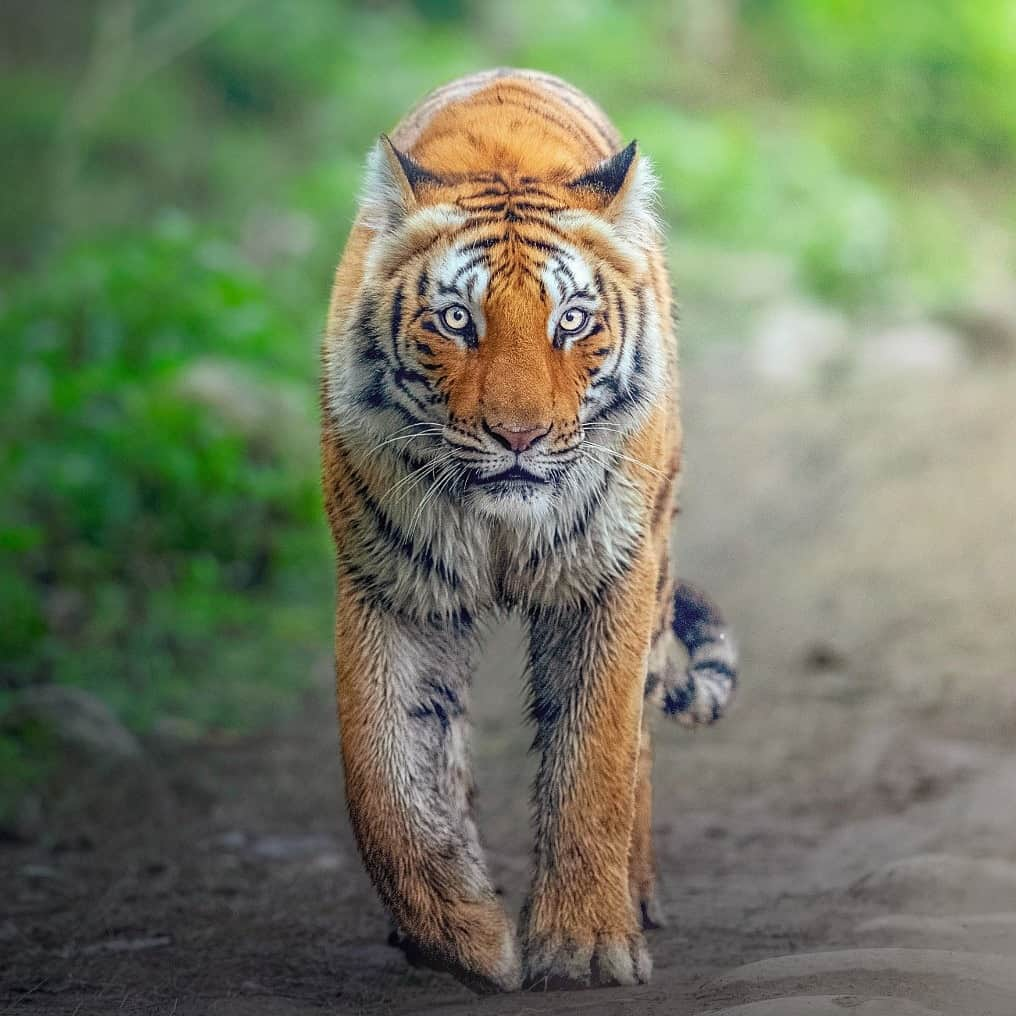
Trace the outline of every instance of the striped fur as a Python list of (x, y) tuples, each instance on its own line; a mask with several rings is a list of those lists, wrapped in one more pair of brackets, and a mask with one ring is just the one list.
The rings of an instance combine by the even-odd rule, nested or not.
[[(686, 582), (679, 582), (674, 591), (673, 615), (666, 630), (657, 637), (650, 660), (645, 697), (662, 707), (664, 714), (687, 726), (708, 725), (721, 718), (733, 696), (737, 681), (737, 653), (733, 639), (719, 609), (703, 592)], [(682, 665), (681, 655), (686, 657), (687, 663)]]
[[(646, 693), (686, 719), (716, 718), (727, 697), (714, 613), (681, 610), (687, 595), (670, 578), (669, 531), (681, 446), (676, 400), (677, 365), (669, 285), (654, 208), (654, 175), (634, 144), (626, 147), (595, 103), (561, 80), (535, 72), (498, 70), (456, 81), (426, 98), (369, 156), (358, 216), (337, 271), (322, 352), (323, 478), (327, 511), (338, 553), (337, 688), (348, 806), (363, 858), (412, 958), (449, 970), (479, 990), (634, 983), (648, 979), (650, 963), (639, 924), (656, 911), (650, 835), (650, 742), (642, 707)], [(487, 875), (473, 814), (467, 723), (470, 662), (484, 621), (508, 609), (522, 611), (530, 626), (529, 686), (538, 753), (534, 878), (517, 939)], [(676, 677), (678, 642), (691, 652), (691, 670)]]

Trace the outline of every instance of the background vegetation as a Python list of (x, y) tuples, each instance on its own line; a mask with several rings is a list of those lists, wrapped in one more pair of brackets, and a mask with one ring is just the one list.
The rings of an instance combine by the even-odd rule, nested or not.
[(1005, 0), (687, 0), (683, 2), (399, 0), (86, 0), (7, 4), (0, 16), (0, 153), (7, 183), (0, 216), (4, 278), (0, 296), (0, 675), (0, 766), (10, 788), (45, 779), (55, 740), (15, 709), (26, 688), (55, 684), (86, 688), (135, 730), (170, 729), (195, 735), (262, 724), (294, 702), (329, 643), (331, 561), (318, 504), (315, 423), (316, 346), (332, 270), (349, 224), (364, 153), (430, 87), (489, 64), (535, 66), (560, 74), (594, 95), (654, 159), (660, 171), (689, 349), (747, 334), (755, 307), (778, 290), (831, 304), (857, 318), (954, 315), (978, 300), (986, 280), (1012, 280), (1010, 233), (1016, 214), (1016, 7)]

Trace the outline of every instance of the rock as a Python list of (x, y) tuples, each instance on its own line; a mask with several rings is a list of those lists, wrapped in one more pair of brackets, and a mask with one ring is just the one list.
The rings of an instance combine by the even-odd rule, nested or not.
[(801, 301), (776, 304), (764, 313), (754, 338), (751, 360), (756, 371), (767, 380), (787, 384), (800, 384), (812, 382), (847, 357), (848, 326), (842, 315), (821, 306)]
[(259, 859), (271, 861), (307, 861), (312, 870), (333, 871), (344, 865), (344, 858), (337, 851), (334, 839), (326, 834), (312, 833), (291, 835), (275, 834), (256, 836), (241, 830), (230, 830), (213, 838), (212, 845), (216, 848), (232, 851), (242, 851)]
[[(25, 790), (14, 802), (11, 811), (0, 818), (0, 846), (6, 843), (21, 844), (34, 842), (43, 832), (45, 824), (43, 814), (43, 804), (40, 794)], [(0, 727), (7, 722), (7, 713), (0, 723)]]
[[(949, 1012), (991, 1014), (995, 1016), (1011, 1016), (1016, 992), (1016, 967), (1009, 957), (991, 954), (976, 954), (938, 950), (888, 948), (884, 949), (853, 949), (782, 956), (752, 963), (734, 970), (708, 983), (700, 994), (722, 1001), (769, 1000), (818, 991), (872, 999), (888, 996), (900, 999), (899, 1006), (912, 1002)], [(785, 1013), (785, 1009), (761, 1010), (765, 1013)], [(901, 1010), (881, 1010), (889, 1014)]]
[(932, 913), (946, 911), (970, 913), (1016, 908), (1016, 864), (996, 859), (979, 859), (943, 854), (923, 854), (893, 862), (855, 882), (850, 891), (856, 898), (922, 913)]
[(20, 874), (28, 881), (34, 884), (38, 884), (50, 882), (61, 881), (63, 877), (60, 871), (52, 866), (41, 864), (26, 864), (21, 867)]
[(169, 746), (176, 746), (193, 744), (200, 740), (203, 733), (201, 726), (192, 720), (178, 716), (166, 715), (158, 718), (155, 723), (152, 732), (153, 737), (165, 742)]
[(849, 665), (849, 656), (847, 652), (834, 644), (827, 641), (816, 640), (808, 645), (803, 652), (803, 663), (806, 669), (814, 671), (843, 670)]
[(268, 265), (281, 258), (288, 260), (301, 259), (308, 255), (317, 239), (319, 229), (318, 222), (311, 216), (304, 213), (264, 207), (253, 210), (245, 223), (241, 239), (241, 248), (246, 258), (260, 265)]
[(172, 944), (173, 940), (169, 935), (162, 934), (132, 938), (116, 938), (104, 940), (81, 948), (78, 952), (83, 955), (88, 955), (105, 952), (119, 953), (143, 951), (167, 946)]
[(314, 424), (307, 408), (306, 393), (293, 384), (275, 380), (271, 385), (242, 363), (225, 359), (202, 358), (184, 367), (176, 377), (175, 391), (181, 398), (213, 413), (257, 448), (276, 454), (309, 454), (306, 449), (313, 446)]
[(320, 834), (291, 835), (270, 835), (257, 838), (246, 847), (253, 855), (266, 860), (286, 861), (325, 857), (336, 857), (334, 840), (330, 837)]
[(1010, 284), (1004, 293), (969, 307), (959, 309), (947, 316), (948, 323), (959, 330), (966, 340), (967, 346), (976, 359), (991, 362), (1009, 362), (1016, 358), (1016, 299), (1012, 295), (1013, 289)]
[(938, 1010), (932, 1010), (916, 1003), (889, 996), (862, 998), (855, 996), (808, 995), (810, 996), (782, 997), (711, 1011), (701, 1016), (942, 1016)]
[(244, 831), (238, 830), (231, 830), (221, 834), (214, 839), (215, 846), (228, 850), (238, 850), (244, 848), (249, 841), (250, 837)]
[(322, 853), (311, 859), (308, 866), (311, 871), (326, 873), (336, 871), (344, 867), (345, 859), (339, 854), (335, 852)]
[(917, 321), (890, 327), (868, 336), (862, 341), (858, 354), (858, 366), (862, 375), (873, 378), (892, 377), (898, 375), (950, 375), (965, 366), (967, 361), (962, 340), (958, 334), (945, 326), (932, 321)]
[(95, 696), (79, 688), (56, 685), (40, 685), (26, 688), (16, 694), (3, 720), (3, 726), (13, 728), (33, 724), (43, 725), (67, 748), (96, 761), (131, 761), (141, 757), (142, 749), (136, 737), (120, 723), (109, 708)]

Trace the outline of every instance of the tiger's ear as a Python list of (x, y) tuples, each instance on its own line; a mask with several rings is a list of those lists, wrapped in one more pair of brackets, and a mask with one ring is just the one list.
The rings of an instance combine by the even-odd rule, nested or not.
[(423, 187), (442, 182), (438, 176), (425, 169), (408, 155), (396, 148), (388, 136), (383, 134), (368, 156), (366, 172), (360, 200), (360, 207), (365, 223), (371, 228), (378, 230), (389, 230), (396, 227), (419, 206), (419, 192)]
[(657, 200), (657, 181), (649, 161), (638, 152), (637, 142), (633, 140), (627, 147), (600, 163), (588, 172), (570, 183), (571, 187), (584, 192), (598, 214), (606, 218), (625, 239), (637, 242), (657, 233), (659, 226), (655, 208)]

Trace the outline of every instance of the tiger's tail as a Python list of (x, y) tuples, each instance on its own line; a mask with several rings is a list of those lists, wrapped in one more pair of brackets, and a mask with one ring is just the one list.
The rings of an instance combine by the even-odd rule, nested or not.
[(737, 683), (738, 654), (731, 633), (718, 607), (703, 592), (680, 580), (674, 588), (672, 616), (653, 644), (646, 686), (646, 698), (660, 706), (665, 714), (686, 726), (709, 725), (721, 717), (732, 699)]

